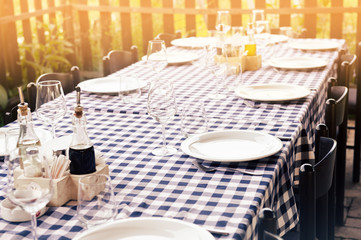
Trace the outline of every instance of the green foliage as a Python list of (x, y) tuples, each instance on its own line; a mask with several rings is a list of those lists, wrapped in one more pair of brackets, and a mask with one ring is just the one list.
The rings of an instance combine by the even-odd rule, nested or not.
[[(19, 50), (21, 54), (20, 61), (21, 66), (25, 69), (25, 67), (30, 66), (35, 70), (36, 76), (39, 76), (44, 73), (53, 72), (65, 72), (69, 71), (71, 64), (67, 59), (66, 56), (73, 53), (73, 45), (69, 41), (65, 40), (63, 31), (55, 25), (51, 24), (38, 22), (38, 32), (40, 28), (44, 31), (45, 39), (45, 45), (36, 40), (37, 38), (34, 32), (33, 37), (33, 42), (29, 44), (24, 42), (19, 45)], [(27, 53), (30, 57), (30, 59), (26, 58)]]

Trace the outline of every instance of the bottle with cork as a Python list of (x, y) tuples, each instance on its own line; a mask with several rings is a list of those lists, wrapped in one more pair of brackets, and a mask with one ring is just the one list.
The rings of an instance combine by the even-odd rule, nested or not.
[[(31, 111), (26, 102), (24, 102), (24, 98), (23, 93), (21, 87), (18, 87), (20, 102), (18, 105), (18, 109), (17, 111), (18, 115), (17, 120), (18, 118), (19, 128), (19, 137), (17, 142), (17, 146), (19, 149), (19, 154), (25, 158), (26, 154), (26, 150), (28, 147), (41, 146), (40, 140), (38, 136), (36, 134), (33, 125)], [(23, 161), (21, 161), (20, 166), (21, 164), (21, 168), (23, 168)]]
[(77, 100), (77, 104), (74, 109), (74, 113), (72, 117), (73, 130), (74, 130), (71, 143), (69, 149), (70, 169), (70, 174), (87, 174), (92, 173), (96, 171), (94, 147), (87, 133), (86, 126), (86, 118), (84, 113), (83, 108), (80, 104), (80, 87), (76, 87)]
[(248, 23), (247, 32), (247, 41), (245, 45), (245, 52), (247, 52), (247, 56), (256, 56), (256, 46), (255, 35), (254, 37), (255, 32), (254, 28), (253, 23)]

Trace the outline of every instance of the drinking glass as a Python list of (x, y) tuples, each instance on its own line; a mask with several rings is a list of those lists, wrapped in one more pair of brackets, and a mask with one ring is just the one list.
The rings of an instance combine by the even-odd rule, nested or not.
[(215, 26), (217, 30), (223, 32), (225, 35), (231, 28), (231, 21), (229, 11), (225, 10), (220, 10), (222, 11), (217, 11), (216, 26)]
[(53, 139), (57, 138), (55, 132), (56, 124), (65, 116), (67, 108), (61, 83), (61, 82), (57, 80), (49, 80), (45, 81), (37, 82), (36, 112), (38, 117), (47, 123), (51, 125), (52, 135)]
[(147, 108), (148, 114), (161, 124), (162, 130), (163, 141), (162, 142), (162, 146), (153, 150), (152, 153), (158, 156), (165, 156), (174, 154), (178, 150), (166, 144), (165, 130), (165, 126), (168, 120), (176, 114), (177, 108), (172, 84), (167, 81), (158, 81), (153, 83), (152, 83), (148, 93)]
[(254, 24), (258, 21), (264, 21), (265, 19), (264, 10), (262, 9), (255, 9), (253, 10), (252, 11), (252, 21)]
[(239, 35), (239, 36), (243, 36), (244, 34), (244, 30), (243, 26), (233, 26), (232, 29), (232, 36)]
[(199, 102), (195, 99), (190, 103), (185, 105), (182, 111), (181, 116), (181, 131), (183, 135), (187, 138), (195, 134), (200, 134), (208, 131), (208, 117), (207, 119), (205, 108), (203, 103)]
[(125, 103), (135, 103), (137, 98), (138, 99), (141, 95), (141, 87), (139, 79), (135, 74), (128, 76), (120, 76), (119, 95), (118, 95), (121, 100)]
[(109, 176), (104, 174), (93, 174), (84, 176), (79, 179), (78, 188), (77, 215), (77, 217), (84, 227), (88, 229), (93, 226), (101, 224), (109, 221), (114, 220), (117, 213), (117, 206), (111, 181)]
[(227, 70), (226, 62), (223, 56), (222, 51), (223, 53), (223, 47), (216, 46), (212, 45), (207, 45), (206, 50), (207, 50), (206, 63), (205, 62), (206, 67), (210, 73), (214, 76), (216, 80), (216, 84), (215, 93), (209, 95), (209, 98), (214, 99), (222, 99), (226, 98), (226, 95), (220, 93), (221, 86), (223, 85)]
[(225, 79), (224, 83), (226, 88), (231, 91), (234, 92), (237, 87), (242, 83), (242, 64), (245, 64), (245, 59), (243, 58), (243, 54), (244, 54), (242, 45), (238, 45), (226, 44), (224, 47), (224, 55), (226, 60), (227, 70)]
[[(27, 153), (26, 155), (18, 148), (16, 148), (10, 152), (8, 163), (8, 183), (6, 189), (7, 197), (12, 203), (21, 207), (24, 211), (28, 212), (31, 216), (32, 235), (33, 239), (37, 239), (37, 231), (36, 233), (37, 226), (36, 213), (47, 205), (53, 195), (53, 182), (50, 174), (49, 164), (46, 158), (40, 153), (37, 156), (36, 161), (29, 155), (31, 151), (37, 151), (37, 147), (26, 148)], [(22, 165), (24, 169), (20, 169)], [(24, 174), (24, 177), (19, 177)], [(28, 177), (25, 177), (28, 173)]]
[(164, 40), (151, 40), (148, 42), (147, 59), (147, 64), (149, 64), (152, 66), (153, 72), (154, 70), (157, 74), (158, 80), (160, 77), (160, 73), (167, 65), (167, 61), (166, 46)]

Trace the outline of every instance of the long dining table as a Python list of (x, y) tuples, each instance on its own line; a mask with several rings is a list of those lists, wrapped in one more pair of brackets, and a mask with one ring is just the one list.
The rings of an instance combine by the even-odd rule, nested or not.
[[(127, 104), (123, 103), (116, 94), (98, 94), (82, 91), (81, 102), (85, 110), (88, 132), (97, 152), (101, 153), (109, 167), (109, 172), (118, 204), (118, 219), (134, 217), (162, 217), (179, 219), (196, 224), (209, 229), (219, 229), (227, 231), (229, 236), (214, 234), (215, 239), (254, 239), (256, 235), (257, 215), (262, 207), (270, 207), (276, 212), (278, 223), (278, 232), (281, 236), (297, 225), (298, 217), (295, 197), (292, 187), (297, 182), (299, 165), (314, 160), (313, 147), (314, 129), (317, 124), (323, 121), (324, 105), (327, 87), (327, 79), (336, 74), (338, 55), (337, 49), (326, 51), (303, 51), (290, 48), (288, 44), (282, 43), (274, 46), (276, 56), (289, 57), (307, 56), (317, 58), (328, 59), (328, 64), (321, 68), (300, 70), (288, 70), (274, 69), (265, 63), (258, 71), (247, 71), (242, 74), (242, 85), (248, 85), (266, 83), (280, 83), (306, 86), (311, 90), (308, 96), (300, 99), (284, 102), (271, 103), (257, 102), (252, 106), (233, 92), (222, 88), (227, 98), (220, 100), (210, 99), (209, 94), (214, 92), (216, 82), (210, 72), (196, 65), (188, 64), (167, 66), (161, 73), (161, 78), (172, 82), (179, 110), (185, 108), (187, 103), (198, 101), (204, 103), (209, 122), (209, 131), (226, 130), (248, 130), (261, 131), (280, 138), (283, 145), (279, 152), (271, 156), (252, 161), (236, 162), (213, 162), (203, 161), (204, 165), (229, 167), (230, 171), (203, 172), (191, 163), (195, 158), (182, 152), (180, 145), (185, 139), (180, 130), (181, 117), (178, 113), (167, 123), (166, 138), (168, 144), (179, 149), (174, 155), (162, 157), (154, 155), (150, 152), (162, 142), (161, 129), (158, 123), (147, 114), (147, 86), (135, 103)], [(60, 207), (50, 207), (46, 213), (38, 219), (38, 233), (41, 239), (71, 239), (84, 230), (76, 216), (76, 201), (71, 201)], [(16, 239), (31, 238), (30, 222), (15, 223), (0, 219), (0, 234), (5, 239)], [(132, 74), (147, 82), (155, 81), (157, 76), (144, 61), (140, 61), (109, 76), (114, 77)], [(65, 96), (69, 112), (57, 125), (57, 136), (72, 135), (71, 112), (76, 103), (76, 95), (74, 91)], [(5, 199), (6, 167), (0, 168), (0, 199)], [(180, 54), (200, 50), (175, 47), (171, 47), (167, 51)], [(251, 175), (235, 172), (230, 168), (246, 169), (263, 175)], [(36, 127), (43, 128), (49, 127), (39, 120), (34, 112), (33, 116)], [(327, 39), (338, 44), (340, 49), (345, 47), (345, 40)], [(310, 41), (313, 39), (300, 39), (294, 41)], [(9, 127), (17, 125), (13, 122)]]

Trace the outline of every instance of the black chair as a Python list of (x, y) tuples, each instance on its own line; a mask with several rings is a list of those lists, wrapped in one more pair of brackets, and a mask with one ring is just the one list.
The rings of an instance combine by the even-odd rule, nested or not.
[(329, 235), (330, 230), (334, 233), (334, 224), (333, 220), (329, 219), (329, 197), (332, 197), (331, 187), (333, 183), (334, 169), (336, 159), (337, 143), (334, 139), (323, 136), (328, 135), (328, 127), (324, 124), (319, 124), (316, 129), (315, 148), (315, 155), (316, 157), (314, 165), (308, 163), (304, 164), (300, 167), (300, 174), (298, 190), (299, 198), (298, 204), (300, 220), (298, 226), (294, 229), (288, 232), (284, 237), (284, 239), (289, 239), (312, 240), (316, 239), (323, 240), (329, 240), (334, 238), (334, 235)]
[[(332, 193), (329, 198), (329, 218), (331, 222), (340, 225), (343, 221), (343, 214), (344, 206), (343, 202), (344, 198), (345, 172), (346, 151), (347, 131), (347, 110), (348, 88), (344, 86), (333, 86), (336, 80), (335, 78), (329, 78), (328, 97), (326, 103), (325, 122), (329, 130), (329, 137), (335, 139), (338, 145), (337, 152), (337, 159), (335, 165), (333, 184), (330, 191)], [(331, 228), (329, 234), (330, 236), (334, 236), (333, 228)]]
[(258, 228), (258, 240), (281, 240), (283, 239), (278, 236), (277, 235), (277, 220), (275, 212), (272, 209), (268, 208), (263, 208), (258, 215), (258, 220), (257, 224)]
[(180, 31), (178, 31), (174, 34), (168, 33), (159, 33), (155, 38), (155, 39), (164, 40), (166, 47), (168, 47), (172, 46), (171, 41), (175, 40), (176, 39), (181, 38), (182, 36)]
[[(46, 73), (40, 76), (35, 82), (39, 82), (49, 80), (58, 80), (61, 82), (64, 93), (65, 94), (72, 92), (79, 83), (80, 81), (80, 76), (79, 69), (77, 66), (73, 66), (70, 73)], [(36, 85), (33, 81), (27, 85), (28, 104), (31, 111), (35, 111), (36, 101), (36, 92), (37, 90)]]
[[(336, 211), (335, 216), (337, 225), (342, 226), (344, 223), (344, 200), (346, 165), (346, 157), (347, 139), (348, 117), (348, 94), (346, 100), (346, 105), (343, 122), (339, 125), (337, 135), (338, 148), (337, 152), (336, 171), (336, 179), (337, 177), (336, 186)], [(337, 86), (344, 86), (348, 88), (353, 78), (356, 65), (356, 55), (349, 55), (343, 54), (340, 58), (340, 63), (338, 71), (337, 82)]]
[(117, 71), (130, 65), (138, 61), (138, 50), (137, 46), (133, 45), (128, 52), (128, 50), (112, 50), (107, 54), (108, 55), (103, 57), (103, 75), (106, 76)]
[(353, 155), (353, 171), (352, 180), (356, 183), (360, 181), (360, 168), (361, 152), (360, 148), (361, 144), (361, 110), (360, 112), (361, 106), (361, 58), (361, 42), (359, 42), (357, 46), (356, 54), (358, 59), (357, 61), (356, 76), (356, 88), (349, 88), (349, 99), (348, 108), (349, 114), (355, 116), (355, 127), (348, 126), (348, 130), (354, 130), (354, 145), (349, 145), (346, 147), (354, 150)]

